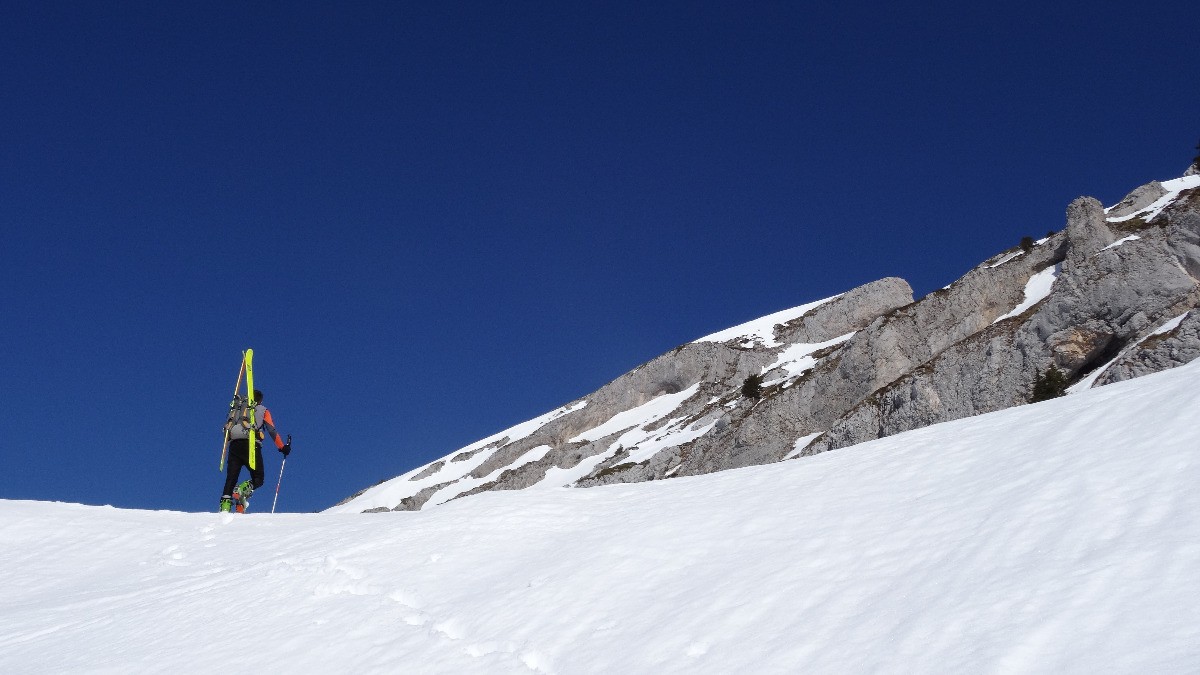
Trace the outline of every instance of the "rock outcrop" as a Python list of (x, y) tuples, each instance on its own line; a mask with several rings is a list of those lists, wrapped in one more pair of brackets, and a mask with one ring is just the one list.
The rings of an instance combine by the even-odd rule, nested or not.
[(627, 373), (587, 397), (360, 493), (335, 510), (416, 509), (485, 491), (567, 486), (583, 487), (694, 475), (812, 455), (932, 424), (1025, 404), (1037, 376), (1053, 364), (1080, 386), (1098, 386), (1180, 365), (1200, 356), (1200, 240), (1200, 175), (1141, 186), (1106, 212), (1097, 200), (1083, 196), (1069, 204), (1063, 231), (993, 256), (947, 287), (914, 301), (907, 282), (888, 278), (680, 346)]

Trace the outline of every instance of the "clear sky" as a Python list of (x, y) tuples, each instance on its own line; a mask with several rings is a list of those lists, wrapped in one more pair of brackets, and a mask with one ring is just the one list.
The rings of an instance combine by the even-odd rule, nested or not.
[[(1199, 137), (1195, 9), (1188, 3), (644, 3), (175, 3), (7, 2), (0, 23), (0, 447), (0, 498), (33, 498), (154, 509), (213, 510), (221, 493), (220, 430), (243, 348), (255, 348), (257, 381), (283, 432), (295, 436), (279, 509), (308, 512), (581, 396), (664, 351), (716, 330), (894, 274), (910, 281), (919, 296), (947, 284), (991, 254), (1061, 227), (1067, 202), (1083, 193), (1112, 204), (1139, 183), (1181, 175)], [(280, 456), (267, 457), (268, 487), (275, 488)]]

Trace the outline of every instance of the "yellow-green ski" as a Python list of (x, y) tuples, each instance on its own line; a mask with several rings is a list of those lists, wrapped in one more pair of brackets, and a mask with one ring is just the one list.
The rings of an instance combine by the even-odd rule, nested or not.
[(246, 369), (248, 409), (251, 427), (248, 434), (249, 444), (249, 468), (252, 470), (256, 469), (256, 452), (257, 436), (255, 414), (255, 407), (257, 402), (254, 398), (254, 389), (252, 363), (253, 349), (247, 349), (245, 355), (245, 369)]

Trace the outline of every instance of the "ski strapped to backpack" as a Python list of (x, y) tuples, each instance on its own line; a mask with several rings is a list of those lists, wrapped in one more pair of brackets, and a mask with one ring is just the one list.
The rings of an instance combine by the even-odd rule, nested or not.
[(245, 356), (247, 387), (247, 399), (249, 414), (250, 432), (248, 433), (249, 445), (248, 444), (249, 455), (248, 459), (249, 467), (252, 471), (256, 469), (256, 444), (257, 440), (255, 413), (255, 408), (258, 402), (254, 400), (255, 391), (254, 387), (252, 361), (253, 355), (253, 349), (247, 349)]

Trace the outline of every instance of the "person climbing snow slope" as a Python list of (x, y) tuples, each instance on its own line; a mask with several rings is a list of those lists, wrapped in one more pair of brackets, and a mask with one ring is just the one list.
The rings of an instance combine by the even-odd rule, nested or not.
[[(262, 443), (255, 442), (255, 460), (251, 466), (249, 451), (251, 433), (255, 434), (256, 441), (261, 441), (268, 433), (285, 459), (291, 452), (290, 439), (286, 444), (277, 432), (271, 413), (263, 404), (263, 392), (254, 389), (252, 401), (238, 399), (225, 424), (225, 430), (229, 437), (227, 473), (219, 508), (220, 512), (228, 512), (235, 507), (239, 513), (244, 512), (251, 494), (265, 482), (265, 474), (262, 456)], [(238, 483), (243, 466), (250, 470), (250, 479)]]

